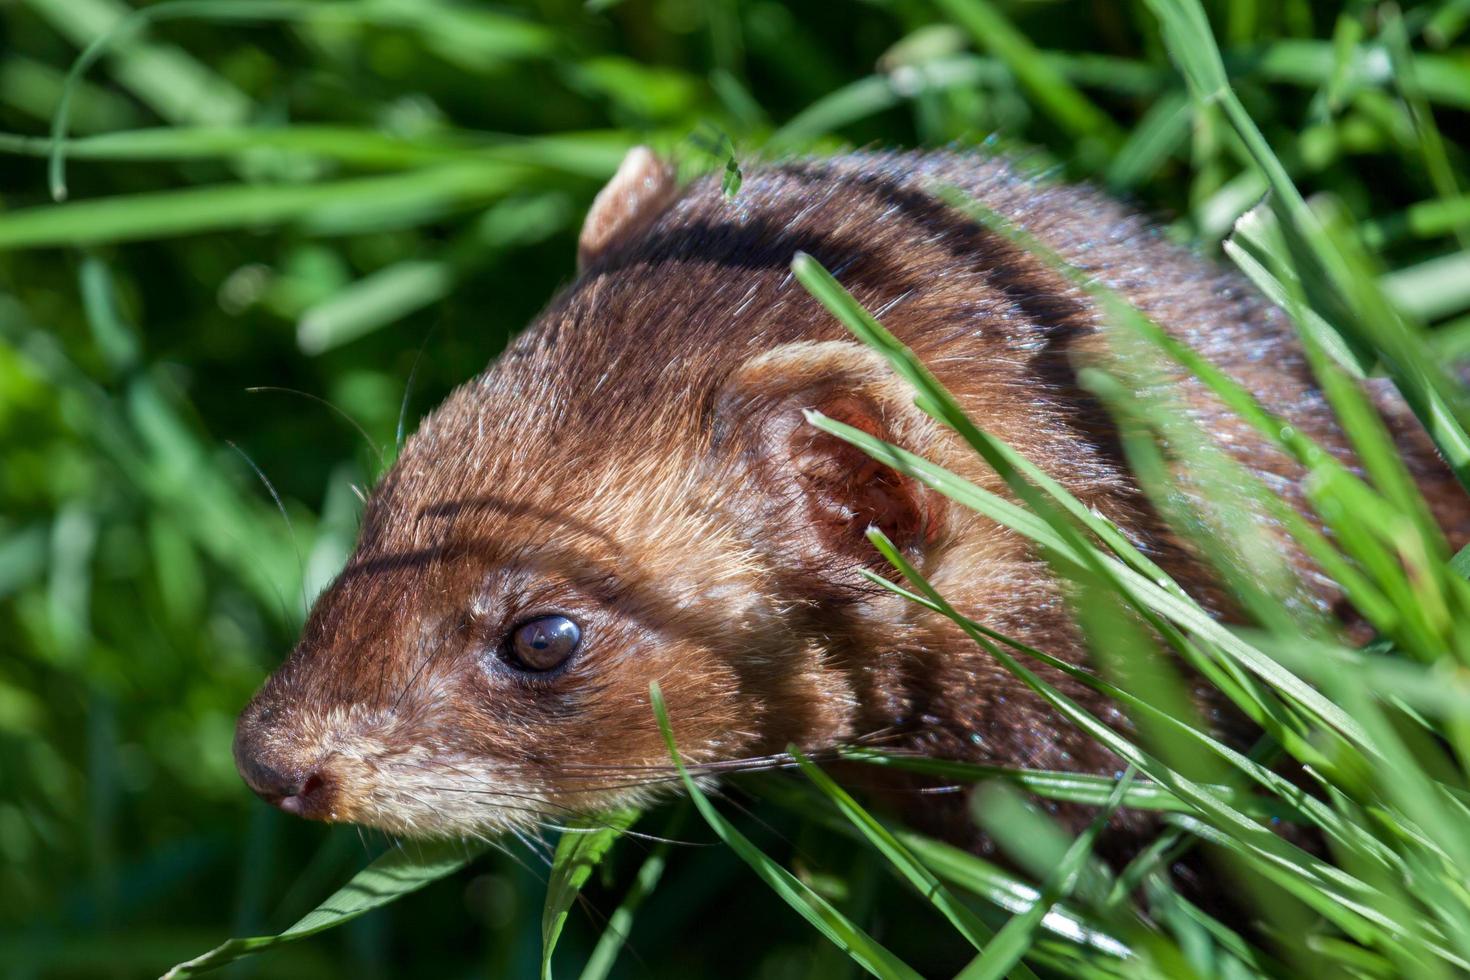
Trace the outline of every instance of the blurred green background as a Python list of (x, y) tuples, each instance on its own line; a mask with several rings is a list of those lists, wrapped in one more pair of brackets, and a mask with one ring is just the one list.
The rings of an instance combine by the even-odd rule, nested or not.
[[(853, 145), (1013, 147), (1039, 173), (1100, 183), (1159, 217), (1173, 235), (1210, 253), (1262, 191), (1220, 118), (1192, 107), (1143, 3), (1102, 0), (771, 2), (756, 0), (236, 2), (128, 5), (118, 0), (15, 0), (0, 7), (0, 976), (149, 976), (226, 938), (283, 928), (388, 844), (379, 836), (293, 821), (256, 801), (236, 778), (229, 752), (234, 714), (290, 646), (308, 600), (337, 570), (353, 540), (361, 501), (406, 429), (454, 385), (474, 375), (572, 276), (576, 226), (628, 145), (648, 140), (694, 171), (722, 167), (727, 136), (739, 161)], [(1388, 289), (1408, 313), (1433, 323), (1446, 358), (1470, 350), (1470, 201), (1462, 193), (1470, 88), (1469, 3), (1392, 4), (1222, 0), (1208, 4), (1237, 89), (1304, 191), (1337, 194), (1378, 252)], [(537, 962), (544, 859), (520, 848), (334, 932), (234, 968), (240, 976), (531, 976)], [(620, 974), (796, 977), (853, 971), (721, 847), (676, 848), (665, 881), (638, 919)], [(955, 939), (883, 880), (873, 859), (770, 807), (741, 824), (912, 963), (938, 971), (964, 961)], [(627, 841), (570, 926), (558, 957), (580, 963), (647, 845)], [(114, 33), (71, 97), (64, 205), (53, 205), (45, 152), (68, 72), (84, 47)]]

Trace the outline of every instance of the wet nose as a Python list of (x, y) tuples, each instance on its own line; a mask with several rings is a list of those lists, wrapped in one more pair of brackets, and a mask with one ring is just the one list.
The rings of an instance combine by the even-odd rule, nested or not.
[(247, 786), (265, 801), (289, 813), (309, 818), (325, 818), (330, 812), (330, 779), (321, 761), (311, 759), (315, 754), (284, 749), (266, 726), (269, 719), (264, 713), (247, 711), (236, 733), (234, 752), (238, 770)]
[(315, 769), (302, 773), (287, 773), (271, 767), (257, 759), (241, 760), (240, 771), (247, 785), (265, 801), (289, 813), (308, 817), (315, 811), (325, 793), (326, 781), (321, 772)]

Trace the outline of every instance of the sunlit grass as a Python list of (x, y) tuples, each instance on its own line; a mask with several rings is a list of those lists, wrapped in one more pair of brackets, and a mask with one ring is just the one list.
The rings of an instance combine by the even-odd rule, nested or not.
[[(1469, 559), (1451, 557), (1354, 378), (1391, 376), (1463, 479), (1470, 471), (1469, 415), (1453, 361), (1470, 353), (1470, 211), (1462, 134), (1470, 97), (1466, 2), (1351, 6), (1332, 16), (1305, 3), (1163, 1), (1110, 5), (969, 0), (814, 9), (771, 3), (540, 5), (496, 10), (434, 2), (156, 3), (135, 31), (120, 0), (28, 2), (7, 8), (0, 64), (0, 440), (0, 774), (0, 973), (157, 973), (234, 935), (296, 937), (341, 922), (342, 930), (284, 946), (263, 963), (296, 976), (331, 975), (412, 960), (402, 973), (485, 971), (498, 975), (679, 971), (681, 948), (703, 949), (709, 972), (860, 970), (896, 977), (970, 961), (963, 976), (1450, 976), (1470, 969), (1469, 832)], [(1077, 617), (1095, 638), (1095, 671), (1066, 666), (958, 614), (897, 556), (891, 587), (944, 614), (1132, 765), (1126, 779), (992, 769), (855, 752), (853, 758), (985, 786), (975, 815), (1011, 860), (1005, 868), (884, 820), (799, 758), (800, 774), (744, 784), (761, 802), (752, 818), (689, 786), (700, 817), (658, 834), (724, 841), (705, 849), (623, 839), (595, 819), (556, 849), (544, 911), (537, 875), (491, 854), (458, 881), (388, 902), (470, 863), (472, 850), (390, 851), (368, 867), (356, 835), (278, 823), (238, 786), (228, 751), (231, 715), (292, 639), (310, 597), (336, 571), (354, 535), (358, 500), (418, 411), (480, 364), (569, 277), (576, 216), (630, 145), (648, 140), (695, 170), (724, 169), (729, 193), (757, 155), (831, 151), (849, 142), (937, 146), (990, 141), (1050, 177), (1092, 180), (1138, 200), (1177, 236), (1234, 263), (1297, 322), (1315, 371), (1364, 465), (1349, 472), (1147, 321), (979, 203), (936, 192), (1089, 290), (1125, 349), (1184, 367), (1311, 472), (1308, 499), (1331, 534), (1319, 534), (1212, 451), (1163, 399), (1138, 401), (1128, 377), (1094, 368), (1082, 379), (1115, 416), (1132, 466), (1162, 512), (1180, 520), (1253, 618), (1249, 629), (1219, 625), (1111, 527), (963, 413), (823, 270), (801, 259), (796, 276), (915, 386), (920, 406), (956, 429), (1007, 482), (1015, 500), (989, 495), (924, 461), (825, 419), (815, 422), (1032, 540), (1077, 587)], [(1269, 509), (1336, 580), (1380, 639), (1363, 651), (1279, 599), (1282, 574), (1248, 520), (1254, 505)], [(1005, 787), (1046, 799), (1158, 810), (1165, 835), (1126, 869), (1109, 869)], [(1241, 754), (1204, 731), (1169, 683), (1119, 690), (1119, 673), (1140, 662), (1188, 664), (1262, 728), (1262, 744)], [(1243, 936), (1180, 896), (1164, 869), (1191, 846), (1226, 856), (1222, 881), (1265, 925)], [(1102, 725), (1029, 672), (1039, 660), (1117, 697), (1138, 725), (1127, 738)], [(1240, 494), (1203, 515), (1180, 509), (1161, 444)], [(337, 417), (245, 386), (291, 386), (331, 400), (363, 424), (370, 446)], [(1328, 845), (1325, 859), (1271, 832), (1280, 822), (1312, 828)], [(256, 464), (279, 488), (291, 532), (252, 470)], [(274, 938), (225, 946), (227, 957), (281, 944)], [(574, 912), (583, 887), (610, 919)], [(1280, 774), (1301, 762), (1312, 794)]]

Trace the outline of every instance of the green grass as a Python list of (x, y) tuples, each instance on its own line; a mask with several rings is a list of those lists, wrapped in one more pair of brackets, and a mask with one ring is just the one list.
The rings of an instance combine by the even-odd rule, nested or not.
[[(719, 976), (1448, 977), (1470, 971), (1470, 681), (1470, 558), (1452, 556), (1354, 378), (1392, 377), (1464, 482), (1470, 475), (1470, 406), (1452, 361), (1470, 352), (1469, 3), (1368, 4), (911, 0), (834, 4), (545, 0), (492, 7), (435, 0), (163, 2), (136, 12), (120, 0), (22, 0), (0, 17), (0, 692), (0, 974), (19, 976), (156, 976), (177, 962), (263, 975)], [(849, 753), (851, 760), (980, 785), (974, 815), (1008, 859), (1004, 867), (892, 823), (799, 756), (789, 772), (735, 782), (725, 803), (685, 775), (693, 808), (588, 821), (545, 850), (413, 847), (289, 820), (249, 799), (228, 756), (233, 714), (293, 640), (309, 599), (337, 570), (354, 538), (359, 501), (420, 413), (489, 359), (570, 276), (577, 219), (630, 144), (647, 141), (676, 157), (685, 172), (716, 171), (734, 196), (755, 157), (860, 145), (996, 145), (1055, 178), (1093, 180), (1159, 216), (1169, 235), (1237, 265), (1297, 323), (1315, 373), (1364, 464), (1349, 472), (1142, 316), (982, 205), (941, 186), (933, 191), (1090, 291), (1129, 359), (1081, 378), (1115, 417), (1132, 468), (1164, 514), (1214, 563), (1252, 622), (1222, 627), (1121, 534), (982, 427), (824, 269), (798, 257), (795, 277), (914, 386), (917, 405), (962, 436), (1013, 491), (1004, 499), (831, 419), (817, 424), (1035, 542), (1073, 590), (1096, 669), (1082, 671), (965, 618), (879, 537), (897, 575), (875, 581), (956, 620), (978, 645), (1131, 766), (1121, 780)], [(1140, 370), (1165, 361), (1189, 371), (1309, 472), (1308, 501), (1331, 534), (1321, 535), (1210, 446), (1163, 397), (1138, 398)], [(1110, 868), (1030, 806), (1030, 797), (1158, 810), (1165, 834), (1125, 869)], [(1283, 602), (1292, 577), (1250, 516), (1262, 508), (1336, 577), (1379, 639), (1354, 649), (1331, 622)], [(1187, 848), (1205, 848), (1263, 928), (1242, 936), (1181, 896), (1162, 869)], [(1177, 662), (1209, 680), (1264, 732), (1250, 753), (1213, 739), (1179, 693)], [(1137, 724), (1125, 737), (1036, 676), (1040, 662), (1116, 697)], [(1206, 506), (1189, 505), (1170, 475), (1182, 457), (1215, 487)], [(1327, 844), (1322, 856), (1272, 832), (1282, 822), (1312, 828)], [(1279, 775), (1287, 760), (1303, 763), (1310, 793)]]

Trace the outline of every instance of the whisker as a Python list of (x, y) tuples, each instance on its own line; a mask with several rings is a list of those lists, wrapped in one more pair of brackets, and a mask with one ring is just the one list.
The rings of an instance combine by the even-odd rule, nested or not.
[(284, 393), (299, 396), (316, 402), (330, 409), (355, 428), (377, 457), (380, 473), (385, 467), (385, 458), (381, 447), (376, 445), (364, 427), (352, 416), (334, 403), (319, 396), (301, 390), (277, 386), (255, 386), (244, 389), (249, 393)]
[[(493, 791), (469, 789), (461, 787), (428, 785), (421, 788), (434, 793), (456, 793), (473, 796), (482, 795), (495, 795)], [(551, 816), (544, 811), (528, 806), (504, 803), (496, 803), (498, 809), (529, 814), (540, 819), (547, 818)], [(426, 801), (420, 800), (407, 793), (401, 794), (413, 799), (428, 809), (433, 809)]]
[[(619, 837), (628, 837), (644, 842), (684, 847), (697, 847), (701, 848), (722, 846), (717, 842), (703, 841), (688, 841), (675, 838), (669, 838), (649, 833), (637, 831), (630, 829), (623, 829), (619, 831)], [(547, 825), (564, 833), (592, 833), (609, 828), (605, 827), (584, 828), (562, 827), (555, 825)]]
[(436, 320), (430, 327), (420, 345), (413, 362), (406, 383), (397, 423), (395, 449), (401, 448), (404, 438), (406, 419), (410, 398), (422, 358), (429, 342), (441, 321)]
[[(546, 879), (496, 839), (476, 833), (475, 838), (489, 847), (513, 861), (545, 885)], [(411, 794), (406, 793), (402, 794), (427, 809), (431, 808), (427, 802)]]
[(391, 710), (396, 711), (403, 699), (409, 692), (421, 674), (437, 656), (439, 652), (447, 646), (449, 640), (468, 625), (467, 620), (462, 619), (456, 628), (443, 636), (433, 650), (409, 679), (395, 700)]
[[(502, 841), (482, 835), (478, 838), (498, 853), (504, 856), (526, 872), (543, 885), (548, 884), (548, 878), (518, 855)], [(552, 863), (548, 860), (545, 862), (549, 870)]]
[[(562, 811), (563, 815), (596, 821), (598, 814), (573, 808), (555, 801), (496, 788), (479, 789), (471, 787), (440, 785), (432, 785), (426, 788), (436, 792), (514, 799)], [(682, 841), (624, 828), (619, 834), (650, 842), (686, 846), (712, 846), (704, 842)], [(430, 765), (413, 763), (402, 763), (408, 767), (436, 773), (445, 769), (489, 787), (489, 781), (451, 764)], [(572, 827), (543, 820), (542, 826), (563, 833), (587, 833), (610, 828), (608, 824), (585, 828)], [(502, 803), (495, 803), (500, 809), (529, 813), (538, 817), (549, 818), (550, 814), (536, 807)]]
[(550, 850), (543, 841), (535, 842), (518, 828), (512, 828), (510, 832), (522, 845), (550, 868), (554, 865), (553, 856)]
[(239, 445), (227, 439), (226, 444), (241, 456), (264, 485), (275, 504), (286, 525), (297, 560), (303, 613), (307, 611), (309, 604), (306, 592), (307, 579), (304, 561), (294, 529), (282, 499), (265, 473)]

